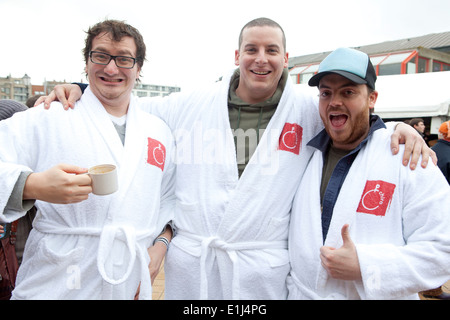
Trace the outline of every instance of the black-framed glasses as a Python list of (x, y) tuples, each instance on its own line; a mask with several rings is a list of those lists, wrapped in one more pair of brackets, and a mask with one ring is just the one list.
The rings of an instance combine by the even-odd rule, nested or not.
[(114, 56), (106, 53), (95, 51), (90, 51), (89, 55), (90, 59), (93, 63), (103, 65), (108, 65), (112, 59), (114, 61), (116, 65), (116, 66), (120, 68), (131, 69), (133, 68), (136, 62), (136, 59), (132, 57), (126, 56)]

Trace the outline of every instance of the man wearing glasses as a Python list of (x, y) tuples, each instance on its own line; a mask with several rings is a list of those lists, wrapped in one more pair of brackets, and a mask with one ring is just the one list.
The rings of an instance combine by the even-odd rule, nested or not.
[[(174, 164), (170, 161), (174, 146), (171, 131), (162, 120), (139, 110), (131, 92), (144, 62), (146, 48), (138, 30), (122, 22), (107, 19), (88, 30), (84, 53), (90, 86), (83, 97), (78, 103), (80, 107), (68, 113), (58, 106), (47, 112), (41, 107), (34, 108), (0, 123), (0, 220), (11, 222), (22, 216), (33, 203), (39, 209), (27, 244), (12, 299), (133, 299), (140, 289), (140, 298), (151, 299), (151, 272), (159, 269), (171, 236), (170, 227), (158, 238), (171, 216), (174, 202), (173, 185)], [(103, 163), (114, 164), (118, 169), (118, 191), (110, 195), (100, 196), (92, 194), (91, 180), (85, 169)]]

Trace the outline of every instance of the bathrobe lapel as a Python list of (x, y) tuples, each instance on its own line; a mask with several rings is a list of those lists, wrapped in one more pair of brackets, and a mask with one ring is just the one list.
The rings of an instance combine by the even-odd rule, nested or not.
[[(278, 187), (273, 187), (279, 183), (278, 173), (281, 166), (287, 166), (293, 170), (298, 163), (299, 155), (285, 154), (285, 152), (279, 150), (280, 136), (287, 122), (295, 122), (296, 116), (294, 110), (294, 97), (292, 93), (292, 83), (288, 81), (274, 116), (268, 125), (253, 155), (240, 178), (238, 177), (236, 157), (234, 157), (229, 170), (230, 174), (233, 174), (233, 180), (236, 186), (231, 195), (220, 226), (217, 233), (224, 240), (231, 241), (254, 240), (246, 230), (254, 225), (255, 220), (262, 220), (264, 215), (272, 215), (272, 212), (259, 210), (255, 209), (253, 215), (243, 215), (243, 208), (245, 208), (256, 199), (260, 202), (265, 202), (259, 195), (267, 193), (269, 187), (275, 194)], [(235, 150), (232, 137), (227, 139), (228, 143), (227, 148), (229, 150), (227, 154), (235, 154)], [(288, 184), (286, 187), (292, 189), (291, 184), (296, 185), (298, 181), (282, 181)], [(228, 120), (228, 115), (222, 117)], [(230, 128), (230, 135), (233, 135)], [(229, 123), (225, 124), (229, 127)]]

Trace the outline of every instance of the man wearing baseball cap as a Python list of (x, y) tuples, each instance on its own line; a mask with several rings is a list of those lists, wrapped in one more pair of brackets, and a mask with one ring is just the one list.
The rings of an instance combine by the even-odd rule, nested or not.
[(449, 279), (450, 251), (450, 220), (447, 213), (439, 208), (450, 206), (450, 187), (436, 166), (419, 167), (414, 172), (402, 166), (400, 157), (389, 154), (391, 131), (378, 116), (371, 114), (379, 94), (375, 91), (376, 73), (367, 54), (353, 49), (341, 48), (331, 53), (320, 65), (318, 73), (308, 83), (319, 88), (319, 114), (326, 128), (309, 142), (308, 146), (316, 149), (306, 170), (294, 201), (291, 218), (289, 244), (291, 268), (288, 284), (290, 299), (418, 299), (418, 292), (437, 287)]

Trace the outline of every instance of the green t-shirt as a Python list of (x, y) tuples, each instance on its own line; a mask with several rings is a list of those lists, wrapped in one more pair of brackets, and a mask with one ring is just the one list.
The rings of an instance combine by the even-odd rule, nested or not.
[(288, 76), (288, 69), (284, 70), (277, 89), (271, 98), (256, 104), (249, 104), (241, 100), (236, 94), (236, 90), (239, 84), (240, 76), (239, 68), (237, 69), (231, 79), (228, 100), (229, 117), (231, 129), (233, 130), (235, 143), (239, 175), (241, 175), (254, 152), (268, 124), (275, 112), (285, 87)]

